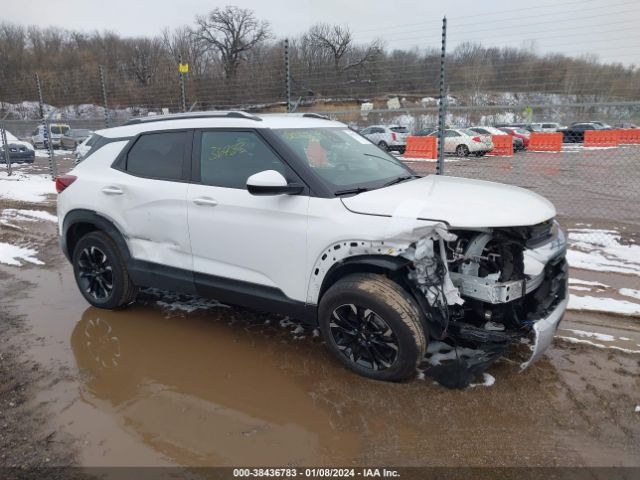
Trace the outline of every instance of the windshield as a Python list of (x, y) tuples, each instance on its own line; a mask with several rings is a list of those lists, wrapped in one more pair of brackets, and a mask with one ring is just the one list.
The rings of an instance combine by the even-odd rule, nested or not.
[(51, 133), (54, 134), (66, 134), (68, 133), (70, 129), (68, 126), (58, 125), (52, 125), (50, 128)]
[(284, 142), (324, 180), (334, 187), (339, 187), (343, 191), (345, 186), (352, 187), (379, 188), (389, 181), (399, 177), (411, 175), (410, 171), (398, 160), (385, 152), (365, 138), (347, 128), (302, 128), (300, 129), (277, 129), (273, 130)]

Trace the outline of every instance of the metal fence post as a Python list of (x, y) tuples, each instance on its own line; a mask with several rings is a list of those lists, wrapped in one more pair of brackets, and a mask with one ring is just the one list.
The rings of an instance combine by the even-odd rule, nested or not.
[(289, 49), (289, 40), (285, 38), (284, 43), (284, 52), (285, 74), (285, 83), (286, 103), (287, 111), (289, 114), (292, 110), (291, 99), (291, 89), (290, 72)]
[(186, 112), (186, 97), (185, 90), (184, 75), (182, 71), (182, 54), (179, 54), (179, 75), (181, 95), (181, 104), (182, 112)]
[(446, 17), (443, 17), (442, 26), (442, 45), (440, 65), (439, 105), (438, 139), (438, 159), (436, 167), (436, 174), (441, 176), (444, 172), (444, 141), (446, 110), (445, 75), (446, 38)]
[(104, 112), (105, 128), (109, 128), (110, 125), (107, 98), (106, 84), (105, 79), (103, 67), (102, 65), (99, 65), (99, 74), (101, 86), (102, 98), (103, 102)]
[(55, 180), (57, 173), (57, 166), (55, 162), (52, 142), (50, 138), (49, 124), (45, 115), (43, 97), (42, 93), (41, 84), (38, 73), (36, 73), (35, 76), (37, 88), (38, 97), (39, 101), (39, 108), (43, 129), (44, 138), (48, 147), (49, 167), (52, 180)]
[(12, 166), (10, 157), (10, 153), (6, 133), (6, 129), (3, 121), (0, 124), (0, 140), (3, 146), (4, 156), (6, 162), (7, 168), (7, 175), (10, 176), (12, 175)]

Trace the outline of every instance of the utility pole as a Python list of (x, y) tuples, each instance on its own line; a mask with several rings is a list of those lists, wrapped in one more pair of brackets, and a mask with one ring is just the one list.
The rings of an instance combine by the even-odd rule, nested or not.
[(288, 113), (292, 112), (291, 95), (290, 69), (289, 52), (289, 40), (285, 38), (284, 43), (284, 51), (285, 73), (285, 83), (286, 101), (287, 111)]
[(439, 105), (438, 143), (438, 159), (436, 167), (436, 174), (441, 176), (444, 172), (444, 142), (447, 96), (445, 89), (445, 68), (446, 46), (446, 30), (447, 22), (446, 17), (443, 17), (442, 26), (442, 45), (440, 65)]
[[(182, 112), (186, 112), (186, 99), (185, 88), (184, 75), (183, 71), (185, 68), (182, 62), (182, 55), (180, 52), (179, 57), (179, 75), (181, 95), (181, 104)], [(188, 69), (188, 65), (186, 68)]]
[(49, 167), (52, 180), (55, 180), (57, 173), (57, 166), (55, 162), (52, 142), (50, 136), (51, 136), (48, 121), (44, 111), (44, 105), (41, 85), (38, 73), (36, 73), (35, 76), (36, 83), (39, 102), (39, 111), (43, 128), (44, 137), (47, 145), (49, 162)]

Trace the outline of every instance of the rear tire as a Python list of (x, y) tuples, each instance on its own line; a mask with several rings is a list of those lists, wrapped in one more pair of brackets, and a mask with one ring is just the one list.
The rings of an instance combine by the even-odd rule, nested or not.
[(465, 145), (458, 145), (455, 150), (456, 156), (461, 157), (468, 157), (469, 155), (469, 150), (467, 146)]
[(387, 143), (383, 141), (380, 141), (378, 144), (379, 148), (380, 148), (384, 151), (389, 151), (389, 148)]
[(131, 280), (123, 258), (116, 244), (108, 235), (101, 231), (95, 231), (87, 234), (78, 241), (73, 251), (72, 262), (76, 282), (84, 298), (93, 306), (105, 309), (117, 309), (125, 307), (134, 301), (138, 290)]
[(330, 287), (321, 299), (319, 307), (319, 326), (324, 339), (334, 356), (346, 367), (356, 373), (372, 379), (386, 381), (402, 381), (414, 375), (425, 354), (427, 341), (421, 322), (421, 313), (418, 306), (411, 296), (396, 283), (381, 274), (354, 274), (343, 278)]

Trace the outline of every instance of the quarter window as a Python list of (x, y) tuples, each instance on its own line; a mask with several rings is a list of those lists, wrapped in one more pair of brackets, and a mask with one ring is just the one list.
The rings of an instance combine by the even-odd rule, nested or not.
[(187, 132), (167, 132), (161, 133), (145, 134), (138, 139), (127, 155), (126, 171), (132, 174), (144, 177), (171, 180), (181, 180), (183, 176), (183, 164), (184, 152), (187, 141)]
[(208, 185), (228, 188), (245, 189), (247, 180), (251, 175), (266, 170), (275, 170), (287, 177), (286, 167), (282, 162), (254, 132), (214, 131), (202, 132), (201, 147), (200, 170), (201, 183)]

